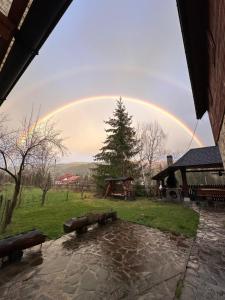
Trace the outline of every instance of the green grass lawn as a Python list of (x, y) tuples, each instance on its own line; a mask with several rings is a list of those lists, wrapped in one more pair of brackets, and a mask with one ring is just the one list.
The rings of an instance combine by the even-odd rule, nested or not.
[[(79, 193), (69, 192), (68, 201), (66, 198), (66, 191), (49, 191), (47, 197), (45, 206), (41, 208), (40, 204), (41, 190), (34, 188), (26, 188), (23, 192), (23, 200), (21, 206), (15, 210), (12, 224), (7, 229), (6, 233), (0, 236), (0, 238), (34, 228), (38, 228), (43, 232), (51, 239), (57, 238), (63, 234), (63, 224), (65, 220), (75, 216), (80, 216), (92, 212), (108, 211), (112, 209), (117, 211), (119, 218), (129, 221), (171, 232), (189, 237), (195, 236), (199, 218), (197, 213), (190, 209), (178, 204), (156, 202), (146, 199), (138, 199), (132, 202), (101, 199), (94, 198), (91, 194), (87, 194), (85, 199), (81, 200)], [(7, 197), (10, 197), (11, 191), (8, 191)]]

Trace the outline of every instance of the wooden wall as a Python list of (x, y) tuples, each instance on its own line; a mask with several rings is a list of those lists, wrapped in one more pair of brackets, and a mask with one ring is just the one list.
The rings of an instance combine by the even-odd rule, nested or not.
[(207, 33), (208, 43), (208, 61), (209, 65), (208, 74), (209, 78), (208, 79), (208, 100), (209, 98), (208, 106), (209, 116), (214, 136), (215, 142), (218, 142), (220, 132), (225, 112), (225, 0), (208, 0), (209, 5), (208, 16), (209, 20)]

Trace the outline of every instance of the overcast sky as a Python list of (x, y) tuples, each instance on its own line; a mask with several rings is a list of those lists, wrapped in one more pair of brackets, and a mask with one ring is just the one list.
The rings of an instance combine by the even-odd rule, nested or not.
[[(39, 55), (33, 61), (0, 109), (8, 112), (14, 126), (34, 107), (37, 111), (41, 105), (41, 117), (68, 103), (83, 98), (106, 95), (124, 96), (141, 99), (157, 105), (179, 118), (193, 130), (196, 120), (193, 101), (175, 0), (76, 0), (72, 4), (40, 51)], [(115, 105), (115, 101), (109, 98), (91, 101), (74, 105), (55, 116), (58, 126), (66, 140), (70, 153), (65, 161), (90, 161), (100, 147), (105, 135), (103, 121), (110, 116)], [(138, 103), (124, 101), (129, 113), (133, 115), (134, 125), (138, 122), (149, 122), (157, 120), (167, 134), (167, 149), (172, 152), (185, 151), (190, 143), (191, 137), (186, 131), (170, 118), (156, 110)], [(214, 144), (207, 114), (198, 122), (197, 135), (205, 145)], [(197, 147), (197, 143), (193, 141), (192, 147)]]

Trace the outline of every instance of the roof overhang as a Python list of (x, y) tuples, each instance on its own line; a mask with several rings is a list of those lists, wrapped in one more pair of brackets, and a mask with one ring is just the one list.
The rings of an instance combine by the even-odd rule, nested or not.
[(224, 168), (222, 163), (220, 164), (201, 165), (191, 165), (187, 167), (183, 166), (170, 166), (165, 169), (151, 178), (154, 180), (161, 180), (167, 177), (171, 172), (175, 172), (182, 169), (186, 171), (187, 172), (194, 172), (192, 173), (199, 172), (224, 172)]
[[(40, 0), (8, 0), (2, 3), (0, 7), (0, 105), (2, 104), (16, 83), (33, 59), (38, 53), (39, 50), (50, 34), (72, 1), (73, 0), (56, 0), (52, 1)], [(4, 3), (9, 4), (4, 6)]]
[(196, 113), (197, 118), (200, 119), (207, 110), (208, 108), (208, 49), (207, 45), (208, 45), (207, 29), (208, 27), (208, 1), (204, 0), (177, 0), (177, 5), (184, 45), (187, 61), (194, 100)]

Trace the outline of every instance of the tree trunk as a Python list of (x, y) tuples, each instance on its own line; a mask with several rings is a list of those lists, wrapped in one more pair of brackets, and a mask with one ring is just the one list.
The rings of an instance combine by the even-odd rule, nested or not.
[(44, 206), (45, 202), (46, 194), (47, 194), (47, 190), (44, 189), (42, 192), (41, 205), (42, 206)]
[(141, 164), (141, 172), (142, 178), (144, 185), (145, 191), (147, 195), (148, 197), (149, 195), (149, 190), (145, 174), (145, 170), (144, 169), (142, 161)]
[(24, 185), (22, 184), (20, 189), (18, 202), (17, 207), (20, 207), (21, 206), (22, 198), (22, 194)]
[(69, 189), (67, 187), (66, 200), (67, 201), (68, 201), (69, 195)]
[(11, 204), (7, 210), (6, 212), (5, 219), (3, 225), (3, 230), (5, 230), (8, 224), (9, 225), (11, 223), (14, 210), (17, 204), (19, 192), (20, 192), (20, 181), (17, 181), (15, 184), (15, 186), (13, 196), (11, 203)]

